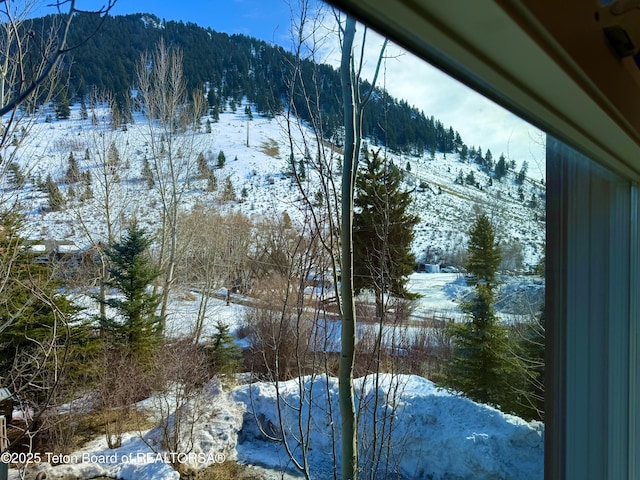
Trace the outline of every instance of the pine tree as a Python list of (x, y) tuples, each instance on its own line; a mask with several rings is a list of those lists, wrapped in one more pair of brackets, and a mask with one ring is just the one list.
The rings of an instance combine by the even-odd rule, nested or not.
[(64, 206), (65, 202), (64, 198), (56, 182), (52, 178), (49, 173), (45, 182), (45, 192), (47, 193), (48, 197), (49, 206), (52, 211), (58, 211)]
[(7, 167), (8, 173), (7, 179), (11, 187), (17, 189), (22, 189), (26, 182), (26, 178), (22, 170), (18, 164), (14, 161), (11, 161)]
[(81, 176), (79, 168), (78, 163), (71, 151), (68, 158), (68, 166), (65, 175), (65, 182), (69, 184), (75, 183), (80, 180)]
[(382, 317), (384, 306), (384, 296), (389, 294), (402, 298), (413, 298), (406, 288), (408, 276), (413, 270), (415, 263), (415, 258), (410, 249), (414, 234), (413, 229), (418, 222), (418, 217), (409, 213), (411, 202), (410, 192), (402, 188), (402, 173), (397, 167), (387, 164), (379, 158), (379, 151), (365, 154), (363, 166), (356, 179), (356, 189), (354, 201), (353, 235), (354, 255), (354, 288), (357, 295), (367, 288), (375, 293), (377, 315)]
[(210, 171), (208, 164), (204, 155), (201, 151), (198, 155), (197, 160), (197, 166), (200, 180), (201, 179), (207, 179), (209, 175), (209, 171)]
[(468, 255), (465, 264), (468, 273), (472, 275), (472, 283), (487, 283), (493, 288), (495, 284), (497, 269), (501, 261), (501, 254), (500, 249), (495, 240), (495, 234), (491, 222), (486, 214), (481, 214), (476, 219), (470, 231), (470, 238), (468, 248)]
[(453, 354), (446, 367), (446, 381), (448, 386), (463, 393), (474, 401), (491, 404), (509, 412), (515, 412), (519, 409), (516, 392), (524, 374), (523, 364), (515, 353), (517, 348), (515, 343), (509, 336), (508, 329), (498, 321), (494, 307), (494, 292), (497, 269), (501, 259), (499, 247), (495, 241), (493, 228), (487, 216), (483, 214), (476, 219), (470, 231), (468, 258), (465, 265), (475, 285), (475, 293), (471, 299), (462, 303), (460, 309), (466, 314), (470, 321), (455, 324), (446, 331), (453, 341)]
[(524, 161), (519, 172), (516, 177), (516, 184), (519, 185), (523, 185), (524, 181), (525, 181), (526, 175), (528, 168), (528, 162)]
[(149, 161), (145, 155), (143, 162), (143, 166), (141, 174), (142, 178), (146, 183), (148, 189), (154, 188), (155, 184), (154, 175), (151, 169)]
[(159, 276), (160, 271), (152, 266), (146, 253), (151, 241), (146, 232), (134, 223), (125, 233), (121, 241), (112, 244), (106, 252), (111, 264), (108, 286), (117, 290), (120, 295), (114, 298), (101, 299), (105, 304), (116, 309), (122, 319), (122, 323), (114, 320), (107, 321), (103, 328), (110, 332), (123, 343), (128, 352), (139, 357), (143, 361), (153, 352), (161, 337), (160, 319), (156, 312), (160, 299), (159, 295), (148, 292), (148, 286)]
[(214, 170), (210, 170), (209, 175), (207, 181), (207, 190), (208, 192), (212, 192), (217, 190), (217, 178), (215, 174)]
[(220, 168), (224, 167), (226, 160), (226, 158), (224, 152), (221, 150), (218, 155), (217, 160), (217, 164), (218, 168)]
[(80, 105), (80, 119), (83, 120), (87, 120), (88, 118), (88, 112), (86, 104), (84, 100), (85, 99), (82, 99)]
[(23, 227), (23, 220), (18, 214), (3, 211), (0, 215), (0, 275), (3, 279), (0, 291), (0, 355), (0, 368), (6, 380), (16, 367), (26, 379), (31, 375), (37, 375), (29, 381), (35, 390), (42, 379), (41, 375), (47, 375), (48, 363), (42, 364), (49, 349), (58, 350), (60, 358), (64, 357), (63, 350), (69, 339), (85, 326), (68, 322), (78, 310), (60, 291), (60, 284), (53, 280), (52, 271), (50, 265), (37, 262), (34, 254), (30, 251), (28, 243), (19, 233)]
[(120, 159), (119, 152), (115, 143), (116, 142), (111, 142), (107, 154), (107, 165), (113, 168), (117, 168), (120, 164), (121, 160)]
[(69, 119), (70, 115), (70, 103), (68, 98), (66, 92), (60, 93), (60, 95), (56, 103), (56, 119)]
[(233, 374), (238, 370), (242, 356), (241, 348), (235, 342), (233, 336), (229, 333), (230, 327), (221, 321), (217, 321), (215, 326), (217, 331), (213, 336), (211, 340), (212, 358), (216, 373)]
[(505, 159), (504, 155), (501, 154), (498, 161), (495, 166), (494, 168), (494, 172), (496, 179), (500, 181), (506, 174), (508, 169), (507, 163)]
[(230, 176), (227, 176), (225, 180), (222, 192), (222, 201), (234, 201), (236, 196), (234, 187)]

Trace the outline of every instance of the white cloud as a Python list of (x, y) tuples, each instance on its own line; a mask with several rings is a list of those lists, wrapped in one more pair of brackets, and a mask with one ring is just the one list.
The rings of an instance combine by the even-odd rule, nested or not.
[[(403, 99), (424, 112), (427, 117), (432, 115), (447, 127), (451, 126), (459, 132), (464, 142), (469, 146), (482, 146), (483, 153), (489, 148), (496, 159), (502, 152), (509, 159), (514, 159), (519, 166), (525, 160), (529, 165), (529, 175), (534, 178), (545, 176), (545, 158), (544, 135), (541, 131), (415, 56), (391, 44), (387, 48), (386, 58), (379, 74), (378, 85), (386, 89), (390, 94), (399, 99)], [(384, 38), (369, 29), (367, 34), (365, 63), (363, 78), (372, 79), (376, 63)], [(340, 54), (337, 37), (332, 44), (325, 47), (327, 61), (337, 67), (340, 62)], [(358, 53), (362, 40), (361, 36), (356, 40), (355, 48)], [(357, 30), (361, 34), (365, 28), (359, 24)]]

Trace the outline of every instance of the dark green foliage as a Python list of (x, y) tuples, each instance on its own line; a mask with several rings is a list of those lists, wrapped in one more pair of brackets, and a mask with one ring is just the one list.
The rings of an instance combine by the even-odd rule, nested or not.
[(201, 179), (207, 179), (209, 176), (210, 170), (206, 159), (203, 153), (201, 151), (198, 155), (197, 160), (197, 165), (199, 177)]
[(66, 93), (64, 92), (59, 95), (55, 105), (56, 113), (56, 119), (69, 119), (70, 115), (70, 103)]
[(519, 185), (523, 185), (524, 181), (525, 181), (526, 175), (528, 168), (528, 162), (524, 161), (519, 172), (518, 173), (516, 177), (516, 184)]
[[(280, 47), (243, 35), (222, 33), (190, 23), (171, 21), (163, 22), (152, 14), (101, 17), (96, 15), (76, 14), (69, 33), (69, 45), (82, 45), (73, 51), (73, 61), (68, 64), (62, 83), (69, 85), (69, 97), (80, 98), (90, 87), (114, 93), (118, 107), (118, 114), (126, 123), (130, 117), (129, 88), (134, 83), (136, 63), (144, 51), (152, 51), (162, 36), (181, 47), (184, 53), (184, 74), (190, 91), (208, 83), (207, 101), (212, 121), (217, 121), (226, 100), (236, 104), (245, 96), (254, 112), (271, 117), (283, 110), (282, 99), (288, 98), (292, 70), (298, 67), (293, 54)], [(363, 113), (363, 136), (372, 138), (376, 144), (385, 144), (393, 150), (418, 155), (426, 151), (452, 153), (463, 144), (459, 133), (404, 101), (393, 98), (381, 88), (377, 88)], [(318, 88), (317, 104), (322, 110), (322, 129), (326, 138), (333, 138), (342, 122), (341, 97), (341, 83), (336, 69), (328, 65), (316, 65), (305, 59), (299, 66), (299, 78), (305, 83), (306, 91), (315, 91), (314, 81)], [(292, 98), (296, 110), (303, 120), (310, 121), (303, 88), (299, 85)], [(32, 32), (48, 32), (54, 21), (60, 22), (60, 17), (48, 16), (34, 21), (29, 27)], [(87, 32), (95, 32), (99, 25), (101, 34), (87, 37)], [(364, 81), (361, 90), (365, 93), (371, 87)], [(153, 21), (164, 26), (160, 29), (153, 25)]]
[(460, 161), (464, 163), (466, 163), (468, 159), (468, 147), (464, 144), (463, 144), (460, 151), (459, 156)]
[(26, 179), (24, 174), (22, 170), (16, 162), (10, 162), (7, 167), (8, 173), (7, 179), (10, 186), (16, 189), (22, 189), (26, 183)]
[(115, 168), (119, 166), (121, 162), (118, 149), (114, 142), (112, 142), (109, 147), (107, 154), (107, 165), (111, 167)]
[(356, 180), (356, 189), (354, 201), (353, 235), (354, 263), (354, 287), (356, 294), (366, 289), (374, 291), (376, 298), (377, 312), (380, 317), (383, 313), (383, 295), (389, 294), (402, 298), (413, 298), (406, 288), (409, 274), (413, 271), (415, 259), (410, 249), (414, 234), (413, 229), (419, 220), (417, 216), (410, 214), (411, 197), (410, 192), (402, 188), (402, 174), (399, 169), (384, 162), (379, 157), (379, 151), (366, 154)]
[(483, 214), (477, 217), (470, 231), (469, 250), (465, 266), (473, 278), (475, 285), (475, 293), (471, 299), (462, 303), (460, 308), (468, 317), (469, 321), (451, 325), (447, 331), (453, 343), (453, 354), (446, 367), (446, 385), (463, 393), (474, 401), (495, 405), (508, 412), (519, 412), (519, 396), (525, 371), (523, 363), (517, 353), (517, 345), (510, 337), (507, 328), (499, 322), (494, 309), (494, 292), (496, 272), (501, 260), (500, 251), (495, 241), (493, 228), (487, 216)]
[(473, 298), (461, 305), (461, 310), (470, 317), (470, 321), (454, 324), (446, 330), (454, 345), (452, 357), (446, 366), (446, 378), (447, 386), (463, 393), (474, 401), (494, 405), (508, 412), (515, 412), (518, 408), (513, 388), (518, 385), (522, 377), (523, 369), (520, 361), (515, 354), (515, 344), (509, 337), (507, 328), (499, 323), (495, 313), (493, 292), (488, 284), (478, 283)]
[(233, 337), (229, 332), (230, 327), (219, 320), (216, 324), (216, 331), (211, 340), (212, 359), (214, 366), (215, 373), (232, 374), (238, 371), (242, 354), (241, 348), (236, 344)]
[(217, 158), (217, 167), (220, 168), (224, 167), (226, 160), (226, 158), (224, 152), (221, 150), (218, 155)]
[(489, 219), (486, 214), (481, 214), (476, 219), (470, 231), (470, 237), (465, 265), (467, 272), (473, 276), (472, 281), (476, 283), (480, 282), (489, 284), (491, 287), (495, 286), (496, 273), (501, 261), (501, 254), (500, 249), (495, 240), (494, 230)]
[(234, 187), (230, 176), (227, 176), (225, 179), (222, 191), (221, 196), (222, 201), (234, 201), (236, 196)]
[(500, 155), (499, 159), (495, 166), (494, 170), (495, 178), (500, 181), (507, 173), (508, 169), (508, 166), (506, 161), (504, 155)]
[(65, 202), (64, 198), (56, 182), (52, 178), (49, 173), (44, 184), (45, 192), (48, 196), (49, 206), (52, 211), (58, 211), (64, 206)]
[(107, 305), (116, 309), (121, 318), (107, 320), (103, 328), (130, 353), (143, 360), (152, 354), (162, 335), (160, 318), (156, 312), (160, 299), (159, 295), (148, 292), (148, 286), (159, 276), (160, 271), (152, 266), (146, 252), (151, 242), (145, 231), (133, 224), (125, 233), (121, 241), (113, 244), (106, 252), (111, 264), (108, 286), (118, 291), (118, 296), (100, 300)]
[(88, 118), (88, 112), (86, 104), (84, 100), (85, 99), (82, 99), (80, 105), (80, 119), (83, 120), (87, 120)]
[(471, 171), (466, 175), (465, 180), (465, 182), (467, 185), (476, 186), (476, 181), (475, 176), (473, 171)]
[(65, 183), (72, 184), (78, 182), (81, 178), (81, 174), (79, 168), (78, 163), (71, 151), (68, 158), (68, 166), (65, 175)]
[[(47, 374), (46, 368), (52, 367), (44, 353), (52, 347), (56, 352), (61, 363), (64, 356), (64, 349), (69, 345), (70, 337), (80, 333), (85, 327), (76, 323), (72, 325), (68, 322), (78, 310), (59, 290), (60, 286), (53, 278), (51, 266), (36, 261), (35, 255), (30, 252), (27, 242), (21, 237), (22, 219), (14, 213), (2, 212), (0, 216), (0, 274), (2, 281), (0, 292), (0, 368), (2, 380), (7, 381), (10, 374), (17, 373), (21, 375), (34, 376), (33, 384), (34, 388)], [(25, 369), (21, 372), (12, 372), (13, 367)]]

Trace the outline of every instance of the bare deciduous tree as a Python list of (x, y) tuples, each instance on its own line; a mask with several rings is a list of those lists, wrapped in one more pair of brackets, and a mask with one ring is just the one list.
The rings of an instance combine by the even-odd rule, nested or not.
[(176, 275), (181, 284), (197, 289), (200, 294), (200, 301), (195, 325), (192, 334), (194, 343), (198, 343), (201, 339), (210, 298), (224, 286), (228, 292), (244, 283), (242, 277), (249, 269), (249, 251), (253, 228), (249, 219), (241, 214), (222, 215), (212, 209), (197, 205), (191, 212), (179, 215), (179, 248), (182, 252), (181, 261), (177, 266)]
[(159, 263), (163, 272), (160, 313), (163, 323), (166, 319), (169, 294), (175, 283), (176, 267), (179, 261), (178, 228), (178, 214), (185, 195), (189, 188), (191, 179), (198, 174), (197, 159), (199, 140), (199, 135), (193, 126), (198, 124), (204, 108), (204, 94), (196, 91), (190, 99), (183, 74), (182, 53), (177, 49), (170, 49), (161, 41), (152, 55), (144, 54), (137, 67), (137, 78), (139, 86), (139, 97), (147, 120), (146, 139), (150, 149), (151, 157), (149, 161), (154, 177), (155, 187), (160, 199), (160, 212)]

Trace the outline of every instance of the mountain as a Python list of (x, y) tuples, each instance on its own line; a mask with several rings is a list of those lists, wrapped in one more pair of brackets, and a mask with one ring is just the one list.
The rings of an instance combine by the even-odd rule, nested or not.
[[(69, 34), (69, 43), (72, 49), (65, 61), (64, 69), (68, 74), (68, 98), (79, 103), (93, 88), (113, 92), (123, 108), (127, 103), (130, 90), (135, 84), (135, 67), (144, 51), (152, 51), (161, 38), (170, 46), (180, 47), (184, 54), (184, 71), (190, 90), (210, 88), (216, 94), (208, 97), (209, 107), (221, 109), (232, 99), (238, 103), (245, 97), (259, 113), (272, 116), (282, 111), (285, 107), (292, 66), (296, 64), (294, 55), (282, 48), (248, 36), (222, 33), (190, 23), (163, 21), (154, 15), (141, 13), (121, 16), (109, 16), (102, 19), (90, 14), (77, 14)], [(384, 89), (376, 88), (363, 117), (363, 133), (375, 145), (384, 145), (397, 152), (420, 155), (427, 151), (452, 153), (463, 148), (464, 143), (458, 132), (400, 99), (393, 98)], [(300, 77), (309, 85), (313, 77), (319, 87), (317, 102), (322, 113), (324, 136), (328, 139), (337, 135), (342, 121), (340, 81), (336, 68), (302, 60)], [(34, 24), (27, 26), (35, 32), (47, 32), (57, 17), (52, 15), (32, 20)], [(305, 120), (309, 120), (303, 97), (299, 89), (295, 95), (296, 114)], [(364, 82), (364, 92), (370, 87)]]

